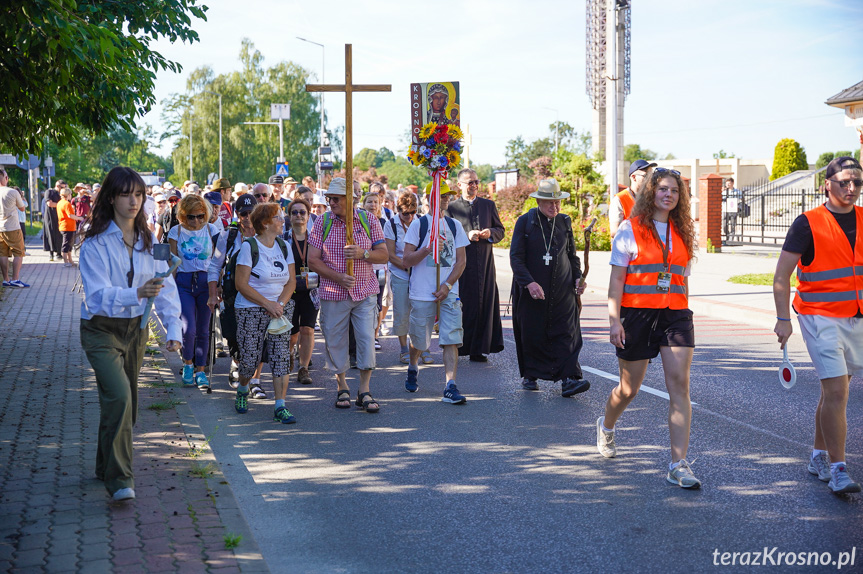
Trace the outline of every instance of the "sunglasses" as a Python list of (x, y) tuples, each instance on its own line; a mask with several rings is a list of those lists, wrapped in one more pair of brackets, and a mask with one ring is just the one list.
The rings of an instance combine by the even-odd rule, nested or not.
[(401, 214), (404, 215), (408, 215), (412, 216), (416, 214), (417, 213), (416, 210), (407, 212), (402, 211)]
[(191, 214), (187, 214), (186, 217), (187, 220), (204, 220), (207, 218), (206, 214), (199, 214), (195, 215)]
[(854, 179), (845, 181), (841, 181), (832, 179), (827, 180), (835, 183), (842, 189), (848, 188), (849, 184), (854, 184), (855, 189), (860, 189), (863, 185), (863, 179)]
[(247, 212), (238, 213), (238, 216), (239, 218), (250, 217), (251, 213), (252, 212), (247, 211)]
[(670, 173), (680, 177), (681, 173), (679, 171), (671, 169), (661, 167), (657, 167), (655, 168), (654, 169), (654, 175), (659, 174), (666, 173)]
[(460, 182), (469, 186), (472, 185), (479, 185), (479, 180), (468, 180), (470, 181), (466, 181)]
[(254, 194), (254, 197), (259, 198), (266, 198), (267, 196), (267, 194)]
[(291, 215), (296, 216), (303, 216), (307, 215), (308, 212), (304, 210), (292, 210), (291, 213)]
[(327, 196), (326, 199), (329, 203), (338, 204), (341, 198), (342, 197), (336, 196)]

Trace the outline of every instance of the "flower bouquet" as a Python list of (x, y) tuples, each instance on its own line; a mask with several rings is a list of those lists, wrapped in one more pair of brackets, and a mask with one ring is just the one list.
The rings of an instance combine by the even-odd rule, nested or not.
[(418, 143), (411, 145), (407, 155), (412, 164), (418, 166), (426, 168), (432, 179), (432, 188), (429, 201), (430, 211), (433, 215), (429, 237), (435, 263), (439, 263), (439, 223), (440, 187), (441, 181), (447, 178), (449, 169), (457, 167), (460, 163), (461, 143), (464, 137), (462, 132), (458, 126), (431, 122), (424, 125), (418, 133)]

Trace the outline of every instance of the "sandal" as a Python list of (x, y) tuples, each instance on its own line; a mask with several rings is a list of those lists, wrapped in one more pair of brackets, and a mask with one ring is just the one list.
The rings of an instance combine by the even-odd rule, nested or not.
[[(350, 390), (337, 390), (337, 398), (335, 403), (335, 407), (342, 409), (350, 408)], [(340, 404), (342, 403), (348, 403), (346, 404)]]
[(266, 399), (267, 395), (259, 385), (255, 385), (250, 387), (250, 397), (256, 399)]
[(433, 363), (433, 359), (430, 353), (430, 351), (426, 350), (421, 353), (421, 359), (424, 365), (425, 364), (429, 364)]
[(357, 399), (355, 403), (357, 407), (364, 409), (367, 413), (377, 413), (380, 408), (378, 403), (372, 396), (370, 392), (366, 392), (358, 394)]
[(401, 363), (404, 364), (409, 364), (410, 361), (409, 352), (402, 352), (404, 353), (400, 353), (399, 358)]

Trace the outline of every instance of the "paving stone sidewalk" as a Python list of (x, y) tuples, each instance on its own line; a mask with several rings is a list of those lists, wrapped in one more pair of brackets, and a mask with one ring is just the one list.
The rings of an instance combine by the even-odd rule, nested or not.
[(139, 385), (139, 412), (134, 434), (134, 465), (137, 500), (113, 504), (94, 472), (99, 405), (95, 379), (79, 342), (80, 294), (71, 290), (78, 268), (64, 268), (62, 263), (51, 263), (31, 237), (21, 279), (33, 286), (28, 289), (7, 288), (0, 291), (0, 425), (0, 572), (267, 572), (267, 567), (233, 496), (198, 426), (160, 352), (146, 358)]

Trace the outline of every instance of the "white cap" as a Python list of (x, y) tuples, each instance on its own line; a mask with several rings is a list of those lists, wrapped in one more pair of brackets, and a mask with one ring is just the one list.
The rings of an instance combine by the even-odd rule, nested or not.
[(235, 184), (234, 188), (234, 192), (237, 193), (246, 193), (250, 190), (247, 184), (240, 182), (239, 182)]
[(157, 193), (153, 195), (154, 202), (155, 200), (158, 204), (158, 202), (163, 201), (167, 201), (167, 200), (166, 196), (161, 193)]
[(326, 206), (328, 204), (327, 203), (324, 197), (320, 195), (316, 194), (313, 198), (312, 205), (322, 205)]

